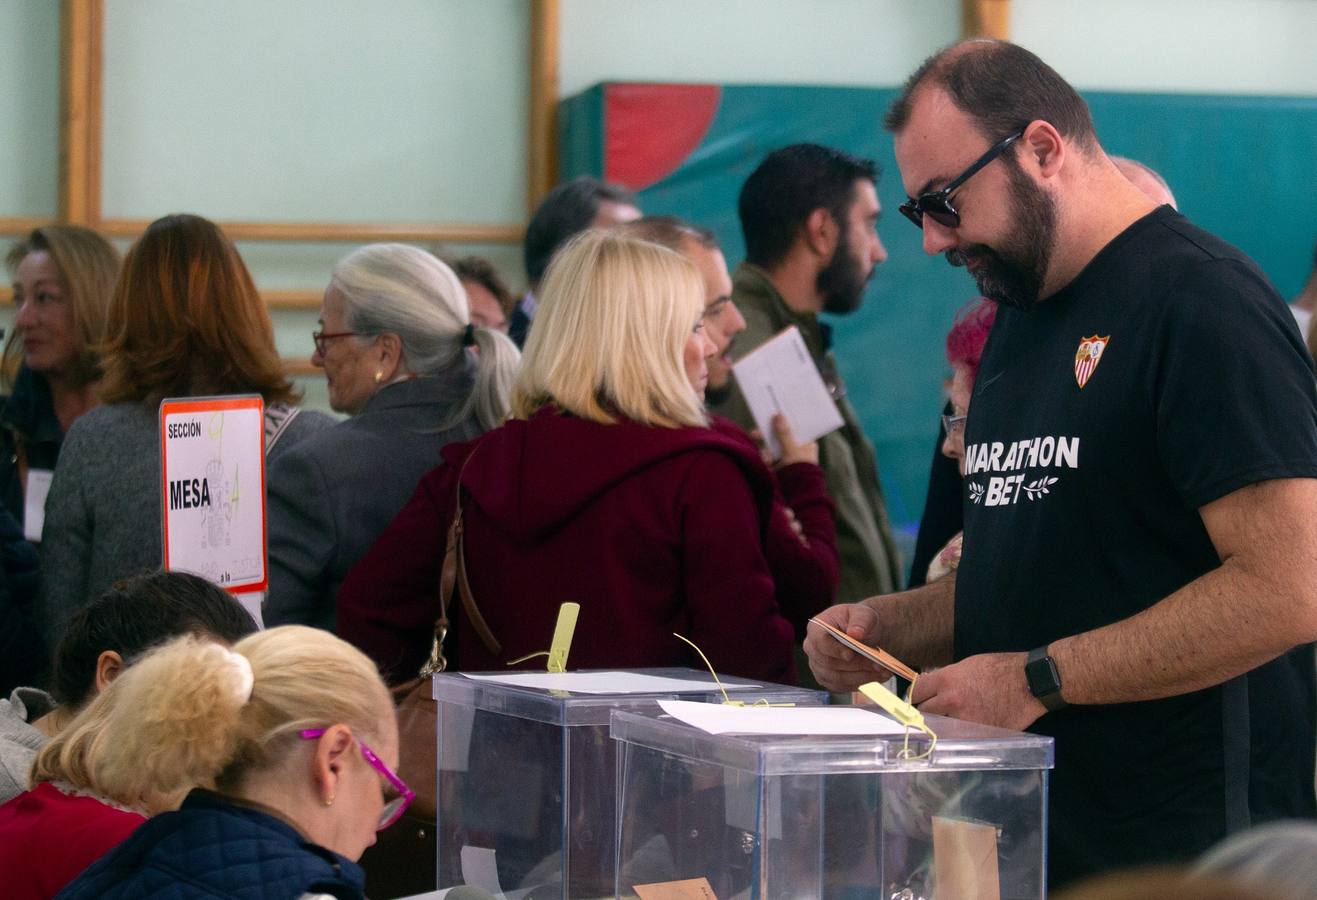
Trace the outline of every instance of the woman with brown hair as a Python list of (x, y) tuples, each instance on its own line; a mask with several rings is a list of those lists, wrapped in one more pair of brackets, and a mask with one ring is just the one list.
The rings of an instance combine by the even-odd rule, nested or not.
[(16, 309), (12, 332), (5, 346), (0, 378), (7, 395), (0, 402), (0, 591), (0, 696), (7, 696), (14, 687), (35, 682), (47, 659), (33, 620), (40, 565), (35, 550), (24, 538), (39, 542), (42, 532), (40, 513), (64, 438), (73, 421), (97, 404), (95, 388), (100, 374), (98, 348), (103, 339), (107, 310), (119, 266), (119, 253), (95, 231), (73, 225), (49, 225), (34, 230), (12, 247), (6, 257)]
[(163, 398), (259, 393), (265, 400), (267, 461), (305, 435), (333, 423), (327, 415), (296, 412), (296, 390), (281, 368), (269, 316), (234, 245), (212, 221), (183, 213), (154, 221), (128, 253), (110, 306), (100, 394), (104, 404), (79, 420), (67, 436), (47, 505), (40, 623), (48, 639), (57, 634), (66, 616), (118, 578), (161, 563), (158, 405)]

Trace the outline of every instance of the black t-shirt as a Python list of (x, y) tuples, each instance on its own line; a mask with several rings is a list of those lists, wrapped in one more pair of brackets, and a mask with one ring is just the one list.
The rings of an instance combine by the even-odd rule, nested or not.
[[(966, 431), (965, 536), (955, 607), (956, 658), (987, 652), (1024, 651), (1133, 616), (1220, 564), (1197, 509), (1248, 484), (1275, 478), (1317, 477), (1317, 395), (1309, 359), (1287, 306), (1255, 265), (1236, 249), (1195, 227), (1169, 207), (1161, 207), (1116, 236), (1067, 287), (1028, 312), (1002, 308), (989, 338), (974, 389)], [(1237, 825), (1245, 788), (1254, 820), (1313, 813), (1314, 697), (1311, 649), (1302, 648), (1229, 685), (1156, 702), (1071, 708), (1042, 717), (1031, 730), (1057, 738), (1050, 821), (1052, 886), (1099, 869), (1192, 857)]]

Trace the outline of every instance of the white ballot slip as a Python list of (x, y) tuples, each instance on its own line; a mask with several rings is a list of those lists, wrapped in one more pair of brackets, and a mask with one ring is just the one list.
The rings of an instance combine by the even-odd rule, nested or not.
[(711, 734), (806, 735), (901, 735), (907, 729), (893, 719), (870, 709), (844, 706), (798, 707), (744, 707), (676, 700), (659, 700), (659, 706), (668, 714), (694, 727)]
[[(524, 687), (592, 694), (699, 693), (718, 690), (718, 686), (713, 680), (707, 680), (665, 677), (636, 672), (616, 671), (588, 671), (584, 672), (550, 673), (545, 672), (513, 673), (503, 675), (461, 674), (470, 679)], [(762, 687), (756, 684), (723, 683), (722, 687), (728, 692)]]
[(797, 328), (793, 324), (733, 364), (733, 371), (739, 388), (773, 458), (781, 458), (782, 450), (772, 430), (771, 421), (775, 413), (783, 412), (797, 441), (807, 444), (841, 427), (844, 422)]
[(53, 470), (32, 468), (28, 470), (25, 497), (24, 524), (24, 535), (27, 540), (33, 542), (40, 542), (44, 525), (44, 514), (47, 498), (53, 478)]

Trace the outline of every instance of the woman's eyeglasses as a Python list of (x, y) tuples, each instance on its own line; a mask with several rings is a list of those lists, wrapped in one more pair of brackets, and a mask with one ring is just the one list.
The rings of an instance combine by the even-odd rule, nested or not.
[(950, 435), (963, 429), (968, 415), (942, 415), (941, 419), (944, 432), (946, 435)]
[[(363, 741), (356, 740), (365, 761), (385, 777), (399, 795), (387, 801), (381, 811), (376, 830), (383, 830), (398, 821), (415, 798), (415, 794)], [(314, 740), (324, 735), (328, 729), (306, 729), (299, 732), (299, 736), (304, 740)]]
[(311, 334), (316, 351), (323, 357), (327, 353), (327, 341), (335, 339), (353, 336), (361, 336), (360, 333), (348, 331), (342, 332), (332, 332), (328, 333), (321, 331), (316, 331)]
[(955, 228), (960, 226), (960, 215), (951, 202), (950, 196), (971, 177), (995, 159), (1024, 134), (1023, 129), (1007, 137), (992, 147), (968, 168), (939, 191), (921, 194), (918, 199), (910, 198), (898, 207), (899, 211), (918, 227), (923, 229), (923, 217), (927, 215), (944, 227)]

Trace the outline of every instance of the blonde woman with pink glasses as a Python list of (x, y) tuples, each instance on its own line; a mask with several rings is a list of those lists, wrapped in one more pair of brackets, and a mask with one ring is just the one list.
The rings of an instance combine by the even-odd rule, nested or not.
[(323, 630), (288, 625), (253, 635), (230, 647), (191, 637), (173, 641), (126, 670), (39, 758), (33, 774), (39, 781), (50, 768), (68, 771), (94, 767), (99, 790), (127, 804), (158, 812), (60, 892), (62, 898), (126, 898), (150, 895), (281, 898), (363, 898), (363, 874), (356, 861), (375, 840), (376, 832), (396, 822), (415, 796), (398, 777), (398, 732), (390, 696), (373, 663), (357, 650)]

